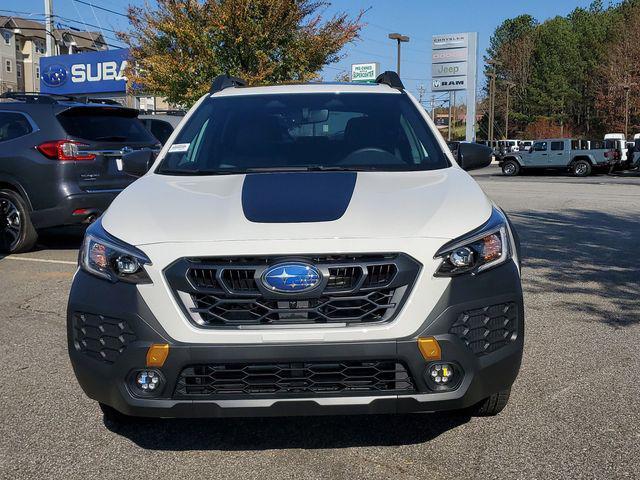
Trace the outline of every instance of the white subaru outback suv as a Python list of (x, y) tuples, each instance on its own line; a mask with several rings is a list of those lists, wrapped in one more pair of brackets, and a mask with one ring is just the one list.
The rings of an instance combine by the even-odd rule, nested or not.
[(385, 72), (375, 84), (317, 84), (247, 87), (241, 80), (225, 76), (216, 78), (210, 91), (191, 110), (155, 159), (152, 151), (136, 151), (124, 157), (124, 170), (141, 178), (122, 192), (86, 233), (68, 304), (68, 347), (75, 374), (86, 395), (100, 403), (106, 419), (125, 421), (134, 417), (198, 417), (389, 413), (466, 409), (480, 415), (495, 415), (505, 406), (522, 359), (524, 323), (517, 236), (504, 213), (491, 202), (464, 169), (483, 167), (491, 156), (474, 143), (459, 149), (457, 162), (421, 106), (405, 89), (395, 73)]

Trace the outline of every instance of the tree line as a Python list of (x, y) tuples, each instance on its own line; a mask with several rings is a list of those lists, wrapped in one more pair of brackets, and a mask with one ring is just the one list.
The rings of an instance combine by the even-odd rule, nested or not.
[[(497, 84), (495, 129), (499, 136), (536, 138), (554, 136), (597, 138), (608, 132), (624, 132), (626, 104), (627, 98), (629, 105), (629, 135), (640, 131), (640, 0), (626, 0), (616, 4), (605, 5), (601, 0), (596, 0), (587, 8), (577, 8), (566, 16), (557, 16), (541, 23), (530, 15), (521, 15), (504, 21), (495, 31), (491, 38), (485, 61), (493, 61), (484, 68), (487, 76), (495, 70)], [(512, 82), (509, 110), (509, 132), (505, 132), (506, 94), (508, 82)], [(480, 138), (486, 137), (487, 118), (481, 124)]]

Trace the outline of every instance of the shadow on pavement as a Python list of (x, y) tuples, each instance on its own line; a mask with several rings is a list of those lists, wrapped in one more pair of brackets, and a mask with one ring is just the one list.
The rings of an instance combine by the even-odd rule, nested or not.
[(78, 226), (80, 227), (67, 227), (43, 230), (39, 235), (38, 241), (33, 251), (50, 250), (71, 250), (80, 248), (86, 227)]
[(217, 450), (226, 451), (280, 449), (287, 448), (314, 449), (406, 445), (428, 442), (436, 437), (469, 421), (469, 416), (449, 414), (417, 414), (413, 415), (397, 415), (312, 417), (183, 420), (173, 419), (141, 420), (129, 425), (115, 425), (105, 422), (105, 426), (113, 432), (126, 437), (142, 448), (160, 450)]
[[(541, 294), (552, 292), (561, 293), (563, 304), (611, 326), (622, 327), (640, 323), (640, 263), (636, 254), (640, 240), (640, 214), (624, 214), (616, 215), (592, 210), (584, 211), (572, 209), (561, 212), (533, 213), (527, 212), (510, 212), (510, 217), (516, 226), (523, 245), (523, 273), (525, 277), (525, 290)], [(527, 270), (534, 270), (536, 275), (527, 275)]]

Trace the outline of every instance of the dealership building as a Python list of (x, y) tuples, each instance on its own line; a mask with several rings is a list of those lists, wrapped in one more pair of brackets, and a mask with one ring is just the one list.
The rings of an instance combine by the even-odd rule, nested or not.
[(162, 98), (127, 94), (126, 79), (122, 73), (128, 57), (128, 49), (110, 50), (102, 35), (97, 32), (62, 29), (53, 29), (54, 56), (46, 57), (46, 32), (44, 23), (23, 18), (0, 16), (0, 93), (15, 91), (36, 92), (106, 98), (113, 99), (127, 106), (143, 110), (157, 110), (166, 109), (170, 107)]

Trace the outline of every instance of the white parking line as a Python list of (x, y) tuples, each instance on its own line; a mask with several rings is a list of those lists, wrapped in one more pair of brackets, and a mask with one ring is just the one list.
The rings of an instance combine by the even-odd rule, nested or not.
[(56, 264), (73, 265), (77, 265), (77, 262), (73, 261), (54, 260), (44, 259), (40, 259), (24, 257), (8, 256), (3, 259), (12, 260), (25, 261), (29, 262), (50, 263)]

